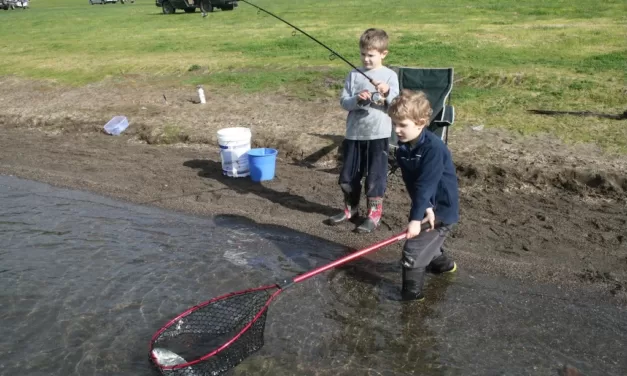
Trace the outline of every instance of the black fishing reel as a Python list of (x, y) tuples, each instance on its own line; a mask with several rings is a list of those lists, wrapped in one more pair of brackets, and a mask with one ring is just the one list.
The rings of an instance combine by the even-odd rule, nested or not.
[(380, 106), (384, 106), (385, 102), (385, 97), (377, 91), (373, 92), (371, 92), (371, 95), (370, 102), (376, 105)]
[(383, 96), (378, 92), (375, 92), (371, 93), (371, 101), (375, 103), (378, 103), (383, 102)]
[(381, 106), (385, 105), (384, 104), (384, 97), (378, 92), (370, 92), (370, 99), (368, 100), (364, 100), (358, 99), (358, 103), (361, 104), (373, 104)]

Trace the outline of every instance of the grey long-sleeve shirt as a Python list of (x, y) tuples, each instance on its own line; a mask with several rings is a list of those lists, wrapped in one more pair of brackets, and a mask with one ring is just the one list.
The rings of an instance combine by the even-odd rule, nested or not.
[(390, 90), (384, 105), (377, 105), (373, 103), (362, 105), (358, 104), (358, 93), (364, 90), (372, 92), (376, 91), (375, 87), (361, 74), (357, 70), (352, 70), (346, 78), (340, 101), (342, 107), (349, 112), (347, 116), (345, 138), (351, 140), (373, 140), (391, 137), (392, 127), (392, 123), (390, 118), (387, 114), (387, 107), (391, 102), (399, 93), (399, 84), (397, 74), (392, 70), (384, 66), (380, 68), (366, 71), (361, 70), (375, 81), (380, 81), (385, 82), (390, 86)]

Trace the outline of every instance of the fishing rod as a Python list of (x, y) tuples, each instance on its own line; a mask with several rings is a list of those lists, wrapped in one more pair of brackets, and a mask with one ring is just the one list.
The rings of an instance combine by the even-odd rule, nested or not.
[[(338, 53), (332, 49), (321, 42), (317, 39), (301, 29), (280, 17), (267, 10), (252, 3), (246, 0), (238, 0), (248, 4), (256, 8), (260, 11), (264, 12), (273, 17), (281, 21), (300, 32), (323, 47), (330, 51), (334, 55), (338, 57), (365, 77), (373, 86), (378, 87), (371, 78), (353, 64), (343, 57)], [(380, 95), (377, 91), (373, 96), (372, 100), (377, 103), (380, 99)]]

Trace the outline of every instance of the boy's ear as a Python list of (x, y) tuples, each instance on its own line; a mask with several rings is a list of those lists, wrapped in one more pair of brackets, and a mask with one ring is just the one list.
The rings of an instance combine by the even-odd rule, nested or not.
[(426, 126), (427, 124), (427, 119), (425, 118), (421, 118), (423, 119), (419, 119), (419, 120), (416, 124), (420, 127), (422, 128)]
[(386, 59), (385, 58), (388, 54), (389, 51), (388, 50), (384, 50), (382, 53), (381, 51), (382, 59)]

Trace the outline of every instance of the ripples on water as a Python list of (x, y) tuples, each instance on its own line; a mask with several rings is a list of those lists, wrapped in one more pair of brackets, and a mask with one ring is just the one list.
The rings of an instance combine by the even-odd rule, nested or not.
[[(241, 217), (202, 218), (119, 202), (86, 193), (54, 188), (46, 185), (0, 175), (0, 375), (156, 375), (148, 360), (148, 344), (152, 334), (170, 319), (195, 304), (221, 294), (262, 285), (299, 274), (345, 255), (345, 248), (283, 227), (260, 225)], [(588, 375), (627, 375), (627, 315), (624, 309), (580, 301), (552, 287), (530, 286), (467, 275), (463, 271), (450, 278), (433, 277), (427, 281), (427, 299), (425, 303), (401, 304), (397, 301), (399, 270), (396, 262), (378, 263), (360, 260), (341, 270), (332, 270), (289, 288), (271, 305), (267, 322), (265, 347), (230, 372), (234, 375), (465, 375), (469, 374), (554, 375), (561, 364), (572, 364)]]

